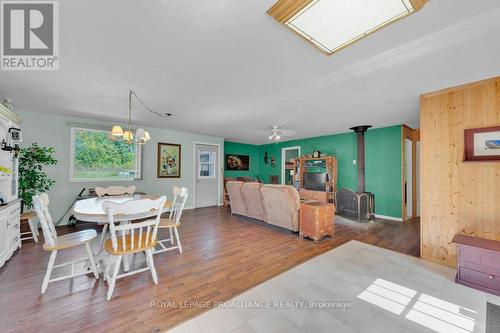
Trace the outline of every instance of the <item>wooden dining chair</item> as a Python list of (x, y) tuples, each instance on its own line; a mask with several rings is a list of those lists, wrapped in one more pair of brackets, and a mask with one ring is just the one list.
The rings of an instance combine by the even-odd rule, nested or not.
[[(132, 185), (128, 187), (122, 186), (97, 187), (96, 186), (95, 191), (98, 197), (113, 196), (128, 195), (132, 195), (135, 193), (136, 187), (135, 185)], [(108, 225), (107, 223), (104, 223), (100, 238), (100, 248), (103, 247)]]
[[(151, 272), (152, 278), (155, 284), (159, 284), (152, 255), (152, 250), (157, 243), (157, 239), (158, 227), (163, 209), (167, 198), (163, 196), (155, 200), (147, 199), (131, 200), (121, 204), (115, 203), (108, 201), (103, 202), (102, 206), (108, 217), (111, 238), (105, 242), (104, 248), (110, 255), (118, 258), (114, 264), (112, 276), (108, 276), (112, 264), (108, 261), (105, 276), (108, 283), (107, 301), (111, 299), (117, 279), (148, 270)], [(125, 273), (118, 275), (121, 262), (124, 255), (135, 254), (133, 253), (145, 252), (147, 267)], [(157, 212), (156, 218), (140, 222), (134, 223), (115, 225), (115, 216), (120, 215), (132, 216), (136, 219), (140, 219), (153, 210)]]
[[(173, 188), (173, 192), (174, 198), (170, 210), (168, 214), (168, 218), (163, 218), (160, 220), (159, 229), (169, 229), (170, 238), (161, 240), (158, 241), (158, 246), (162, 248), (158, 250), (155, 247), (153, 254), (157, 254), (171, 250), (178, 249), (182, 255), (182, 246), (180, 240), (179, 234), (177, 229), (180, 225), (180, 219), (189, 194), (187, 188), (183, 187), (181, 188), (176, 186)], [(174, 243), (173, 233), (175, 233), (176, 245)], [(166, 243), (170, 241), (170, 246), (167, 248)]]
[[(95, 278), (99, 278), (98, 272), (95, 264), (94, 255), (90, 246), (90, 242), (98, 236), (95, 230), (86, 230), (58, 236), (51, 216), (48, 207), (49, 199), (46, 193), (33, 196), (34, 208), (37, 216), (41, 225), (45, 241), (43, 248), (46, 251), (50, 251), (51, 253), (46, 273), (41, 288), (41, 293), (44, 294), (49, 284), (50, 283), (88, 274), (86, 270), (79, 272), (75, 272), (75, 265), (79, 263), (90, 261), (90, 266)], [(79, 260), (75, 260), (55, 265), (56, 256), (59, 251), (79, 246), (85, 245), (88, 258)], [(71, 273), (51, 279), (53, 269), (66, 266), (71, 265)]]

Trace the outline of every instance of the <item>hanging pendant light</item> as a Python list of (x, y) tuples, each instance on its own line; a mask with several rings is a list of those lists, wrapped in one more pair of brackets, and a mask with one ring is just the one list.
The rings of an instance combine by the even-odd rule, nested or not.
[(122, 127), (118, 125), (114, 125), (116, 126), (113, 126), (111, 133), (112, 136), (117, 137), (122, 137), (124, 133)]
[(123, 140), (127, 143), (132, 143), (134, 137), (132, 133), (132, 132), (127, 130), (127, 131), (124, 132), (123, 136)]
[(124, 141), (125, 143), (130, 144), (136, 143), (137, 144), (144, 144), (148, 142), (151, 138), (150, 133), (146, 130), (142, 128), (138, 128), (135, 132), (135, 141), (131, 128), (132, 101), (132, 95), (150, 112), (160, 117), (169, 117), (173, 115), (170, 113), (161, 114), (152, 110), (146, 105), (141, 101), (134, 91), (129, 90), (129, 107), (128, 128), (124, 131), (121, 126), (117, 125), (113, 126), (110, 134), (110, 138), (113, 142), (120, 139)]
[(137, 144), (145, 144), (147, 141), (145, 137), (145, 130), (142, 128), (138, 128), (135, 133), (135, 139)]

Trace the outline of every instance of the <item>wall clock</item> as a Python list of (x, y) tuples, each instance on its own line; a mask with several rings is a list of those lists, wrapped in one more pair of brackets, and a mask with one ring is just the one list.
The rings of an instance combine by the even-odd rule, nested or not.
[(317, 150), (314, 150), (312, 154), (312, 157), (315, 158), (319, 158), (321, 156), (321, 152)]

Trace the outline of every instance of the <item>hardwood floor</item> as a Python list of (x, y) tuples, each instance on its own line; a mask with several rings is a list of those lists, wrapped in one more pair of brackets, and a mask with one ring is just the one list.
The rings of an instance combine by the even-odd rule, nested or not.
[[(40, 288), (50, 253), (42, 251), (40, 244), (26, 243), (0, 271), (0, 332), (77, 332), (81, 331), (102, 332), (158, 332), (174, 326), (206, 310), (202, 307), (188, 306), (190, 301), (201, 305), (227, 300), (305, 261), (354, 239), (367, 243), (419, 257), (419, 219), (404, 223), (387, 221), (378, 224), (366, 231), (344, 225), (336, 225), (334, 238), (327, 238), (318, 244), (298, 238), (297, 234), (256, 221), (230, 215), (227, 207), (191, 210), (184, 212), (180, 233), (184, 252), (181, 256), (174, 250), (154, 256), (160, 284), (155, 287), (148, 272), (131, 276), (117, 281), (113, 297), (110, 303), (106, 301), (107, 284), (101, 280), (97, 281), (89, 275), (50, 284), (45, 295), (40, 295)], [(76, 227), (61, 227), (57, 229), (60, 234), (88, 228), (95, 228), (94, 224), (83, 224)], [(60, 260), (73, 256), (84, 256), (85, 250), (81, 248), (61, 253)], [(162, 301), (171, 303), (162, 303), (168, 306), (158, 306)]]

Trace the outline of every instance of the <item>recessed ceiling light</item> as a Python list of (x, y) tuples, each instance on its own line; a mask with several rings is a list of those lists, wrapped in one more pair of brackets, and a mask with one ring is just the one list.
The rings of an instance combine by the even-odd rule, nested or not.
[(276, 4), (268, 10), (268, 14), (310, 42), (323, 52), (329, 55), (334, 53), (378, 30), (419, 10), (425, 5), (428, 0), (279, 0)]

